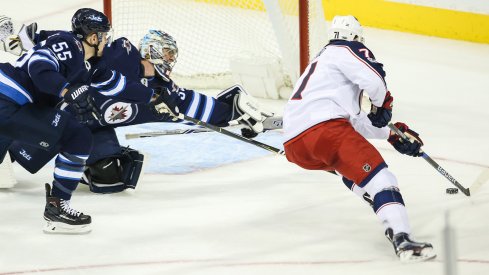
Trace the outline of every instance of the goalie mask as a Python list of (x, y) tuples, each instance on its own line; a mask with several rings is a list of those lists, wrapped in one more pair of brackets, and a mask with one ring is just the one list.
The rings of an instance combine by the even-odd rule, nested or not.
[(165, 81), (169, 81), (169, 76), (176, 62), (178, 55), (178, 48), (176, 42), (173, 37), (166, 33), (159, 30), (151, 30), (140, 40), (139, 50), (142, 58), (143, 58), (154, 64), (155, 69), (159, 76), (161, 76)]
[(332, 21), (330, 28), (328, 31), (328, 40), (337, 40), (356, 41), (364, 43), (363, 29), (359, 22), (355, 17), (351, 15), (345, 16), (335, 16)]

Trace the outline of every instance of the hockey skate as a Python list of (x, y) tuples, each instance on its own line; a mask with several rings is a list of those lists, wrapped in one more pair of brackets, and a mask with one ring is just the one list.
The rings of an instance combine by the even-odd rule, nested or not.
[(416, 242), (410, 239), (409, 234), (401, 232), (395, 235), (393, 234), (393, 230), (389, 227), (385, 232), (386, 238), (393, 244), (396, 255), (400, 258), (401, 262), (415, 262), (426, 261), (434, 258), (437, 256), (433, 252), (433, 248), (431, 244), (422, 242)]
[(47, 223), (43, 230), (45, 233), (64, 234), (82, 234), (89, 233), (91, 230), (90, 223), (91, 225), (91, 217), (73, 209), (70, 206), (70, 201), (51, 196), (51, 186), (48, 184), (45, 185), (46, 191), (46, 204), (44, 214), (44, 218)]

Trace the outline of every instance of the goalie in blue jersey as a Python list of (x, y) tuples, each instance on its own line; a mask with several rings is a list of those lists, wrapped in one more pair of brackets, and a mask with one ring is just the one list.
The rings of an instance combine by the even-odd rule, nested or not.
[[(233, 86), (220, 93), (216, 98), (204, 95), (194, 91), (178, 87), (170, 78), (170, 74), (177, 60), (178, 54), (178, 48), (175, 40), (167, 33), (157, 30), (150, 30), (141, 40), (137, 48), (126, 38), (117, 39), (105, 47), (100, 63), (122, 74), (129, 81), (141, 82), (155, 92), (153, 99), (165, 96), (164, 102), (176, 105), (179, 112), (217, 126), (228, 126), (230, 121), (236, 121), (245, 126), (243, 134), (251, 138), (264, 130), (262, 122), (271, 115), (261, 110), (254, 98), (249, 95), (238, 85)], [(94, 144), (91, 156), (87, 161), (88, 168), (84, 174), (82, 182), (88, 184), (93, 192), (102, 193), (119, 192), (127, 188), (135, 188), (145, 158), (138, 151), (120, 146), (113, 128), (151, 122), (175, 122), (175, 116), (167, 113), (160, 113), (154, 108), (148, 108), (147, 104), (129, 102), (115, 93), (107, 97), (108, 94), (94, 93), (95, 105), (101, 109), (102, 118), (91, 127), (94, 137)], [(25, 168), (32, 173), (38, 171), (52, 156), (47, 153), (28, 146), (22, 143), (14, 143), (10, 148), (11, 155)], [(35, 30), (36, 25), (30, 25), (31, 32), (23, 39), (30, 37), (35, 43), (43, 40), (58, 32), (42, 31), (37, 34)], [(29, 153), (31, 160), (25, 160), (18, 155), (21, 150)], [(63, 104), (60, 109), (73, 111), (70, 106)], [(20, 47), (26, 43), (21, 42)]]

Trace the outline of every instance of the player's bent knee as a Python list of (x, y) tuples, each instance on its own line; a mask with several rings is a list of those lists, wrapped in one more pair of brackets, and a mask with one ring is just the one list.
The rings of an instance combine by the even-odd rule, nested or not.
[(79, 123), (73, 118), (71, 118), (67, 122), (59, 142), (62, 151), (72, 151), (89, 153), (92, 147), (93, 139), (93, 134), (89, 128)]
[(385, 189), (393, 188), (397, 188), (398, 186), (396, 177), (386, 168), (384, 168), (375, 175), (363, 188), (369, 193), (371, 197), (375, 197), (375, 195)]
[(128, 188), (135, 189), (142, 170), (144, 155), (133, 149), (123, 147), (120, 154), (107, 157), (96, 162), (88, 166), (81, 182), (89, 185), (91, 191), (95, 193), (115, 193), (120, 192)]
[(394, 204), (398, 204), (405, 205), (401, 194), (399, 191), (396, 177), (386, 168), (384, 168), (372, 178), (368, 184), (364, 188), (370, 195), (373, 199), (373, 209), (376, 213), (384, 207), (384, 206)]

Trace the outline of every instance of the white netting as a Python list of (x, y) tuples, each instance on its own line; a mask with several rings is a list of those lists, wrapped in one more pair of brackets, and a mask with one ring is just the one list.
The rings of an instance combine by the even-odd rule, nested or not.
[[(180, 81), (181, 85), (222, 88), (232, 83), (229, 63), (231, 59), (243, 57), (250, 58), (275, 58), (285, 65), (284, 71), (289, 75), (298, 73), (299, 55), (298, 0), (278, 0), (278, 6), (276, 0), (270, 1), (280, 9), (280, 21), (286, 32), (285, 37), (277, 37), (277, 25), (272, 24), (266, 9), (265, 1), (258, 0), (112, 0), (112, 21), (116, 35), (128, 37), (136, 46), (141, 37), (151, 28), (161, 29), (174, 37), (179, 47), (179, 57), (172, 76)], [(310, 0), (311, 59), (326, 41), (326, 27), (319, 0)], [(283, 49), (292, 53), (283, 58)]]

